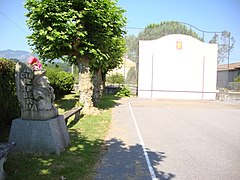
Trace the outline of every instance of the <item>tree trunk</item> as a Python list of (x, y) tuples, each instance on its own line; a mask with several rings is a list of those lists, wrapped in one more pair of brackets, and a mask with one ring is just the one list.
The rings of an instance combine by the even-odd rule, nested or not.
[(79, 76), (79, 86), (80, 98), (79, 96), (80, 104), (81, 102), (84, 106), (82, 112), (86, 114), (90, 114), (89, 112), (93, 107), (93, 103), (92, 99), (93, 91), (92, 76), (90, 72), (89, 63), (89, 61), (85, 58), (86, 59), (78, 60)]
[(102, 71), (102, 93), (105, 94), (106, 82), (106, 73), (103, 73)]
[(96, 106), (96, 105), (99, 101), (102, 95), (102, 76), (101, 69), (97, 69), (99, 70), (94, 70), (93, 79), (93, 94), (92, 98), (93, 102), (93, 105)]

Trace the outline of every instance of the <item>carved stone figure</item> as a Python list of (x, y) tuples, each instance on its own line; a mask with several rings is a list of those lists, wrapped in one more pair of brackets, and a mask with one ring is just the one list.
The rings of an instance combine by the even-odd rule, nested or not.
[(21, 111), (21, 118), (25, 120), (47, 120), (52, 118), (58, 115), (58, 111), (55, 107), (54, 105), (54, 101), (55, 97), (53, 88), (49, 85), (49, 82), (46, 76), (46, 71), (41, 69), (34, 69), (34, 66), (20, 62), (18, 62), (15, 71), (16, 71), (15, 75), (17, 91), (17, 96), (20, 103)]

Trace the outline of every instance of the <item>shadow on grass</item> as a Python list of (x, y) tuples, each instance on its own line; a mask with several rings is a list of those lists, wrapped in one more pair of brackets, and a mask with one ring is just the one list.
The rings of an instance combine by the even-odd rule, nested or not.
[(76, 105), (79, 100), (79, 95), (74, 93), (70, 93), (72, 94), (64, 95), (66, 96), (62, 98), (57, 100), (56, 102), (55, 100), (55, 103), (57, 107), (58, 108), (63, 109), (65, 111), (71, 110), (72, 108), (76, 106)]
[(79, 131), (71, 129), (69, 132), (71, 139), (71, 145), (68, 150), (64, 151), (59, 155), (52, 154), (47, 156), (43, 155), (36, 155), (19, 153), (9, 154), (8, 156), (8, 160), (5, 164), (5, 169), (8, 175), (8, 180), (16, 180), (14, 179), (23, 180), (29, 180), (36, 179), (40, 180), (73, 179), (71, 180), (78, 179), (93, 179), (95, 171), (95, 165), (98, 161), (102, 145), (103, 145), (103, 140), (90, 140), (81, 134)]
[[(72, 108), (76, 106), (76, 105), (79, 100), (79, 94), (76, 94), (72, 93), (56, 101), (55, 103), (57, 107), (63, 109), (65, 111), (71, 110)], [(119, 103), (115, 102), (121, 98), (112, 94), (104, 94), (100, 100), (97, 104), (96, 108), (100, 109), (101, 110), (107, 110), (116, 106), (116, 105), (119, 105)]]
[[(8, 160), (5, 164), (5, 168), (8, 175), (8, 180), (13, 180), (17, 179), (22, 180), (29, 180), (36, 179), (41, 180), (72, 179), (97, 180), (106, 179), (110, 180), (121, 179), (146, 180), (151, 180), (151, 178), (142, 148), (141, 144), (138, 144), (127, 147), (126, 146), (123, 141), (113, 138), (110, 140), (105, 142), (102, 140), (90, 140), (84, 136), (82, 136), (80, 132), (76, 130), (70, 130), (71, 142), (71, 147), (67, 150), (58, 155), (53, 154), (48, 156), (41, 155), (13, 154), (8, 154)], [(165, 152), (157, 152), (146, 149), (157, 178), (161, 180), (170, 180), (176, 176), (172, 173), (168, 173), (158, 170), (157, 167), (166, 157)], [(102, 159), (102, 162), (98, 164), (98, 167), (95, 165), (99, 162), (101, 153), (105, 143), (109, 146), (108, 149)]]
[(97, 104), (97, 107), (98, 109), (107, 110), (116, 106), (121, 105), (118, 103), (117, 102), (118, 99), (119, 101), (120, 97), (118, 97), (112, 94), (104, 94), (100, 100)]
[(84, 117), (84, 115), (82, 114), (80, 114), (80, 118), (79, 119), (75, 119), (70, 122), (67, 126), (68, 130), (69, 129), (73, 127), (78, 123), (80, 119)]
[[(145, 158), (144, 151), (143, 153), (142, 145), (138, 144), (127, 147), (124, 142), (115, 138), (113, 138), (106, 142), (108, 146), (108, 152), (104, 156), (101, 163), (97, 169), (97, 173), (96, 180), (107, 179), (109, 180), (120, 179), (149, 180), (152, 179), (150, 174), (148, 168)], [(169, 180), (175, 177), (175, 175), (171, 173), (168, 173), (158, 170), (157, 167), (166, 157), (165, 152), (154, 152), (147, 148), (147, 152), (152, 166), (154, 171), (157, 178), (161, 180)]]

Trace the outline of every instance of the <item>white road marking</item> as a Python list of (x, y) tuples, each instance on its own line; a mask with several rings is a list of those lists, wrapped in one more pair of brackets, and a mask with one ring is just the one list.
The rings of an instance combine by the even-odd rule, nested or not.
[(130, 111), (132, 116), (132, 118), (134, 122), (135, 127), (140, 141), (140, 143), (142, 147), (144, 154), (147, 164), (152, 180), (157, 180), (155, 173), (150, 161), (147, 151), (145, 147), (145, 146), (141, 133), (136, 120), (135, 116), (133, 112), (132, 106), (131, 106), (130, 102), (128, 102)]

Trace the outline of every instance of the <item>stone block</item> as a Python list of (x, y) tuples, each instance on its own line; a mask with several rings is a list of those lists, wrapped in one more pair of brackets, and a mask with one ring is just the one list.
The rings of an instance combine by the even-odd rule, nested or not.
[(45, 154), (54, 153), (59, 154), (70, 145), (70, 138), (68, 132), (67, 127), (65, 123), (63, 115), (60, 115), (56, 117), (45, 121), (39, 120), (40, 121), (34, 120), (24, 120), (20, 118), (13, 120), (10, 133), (9, 140), (11, 142), (16, 142), (16, 146), (14, 149), (14, 151), (33, 154), (36, 153), (41, 153)]

